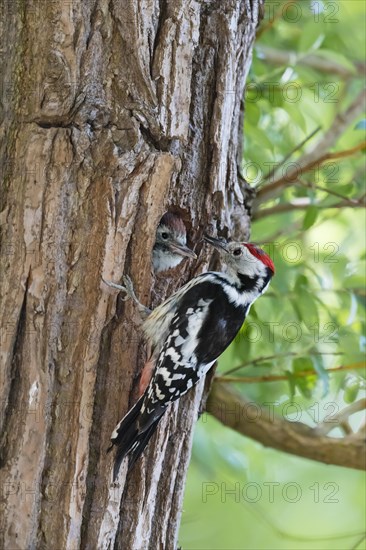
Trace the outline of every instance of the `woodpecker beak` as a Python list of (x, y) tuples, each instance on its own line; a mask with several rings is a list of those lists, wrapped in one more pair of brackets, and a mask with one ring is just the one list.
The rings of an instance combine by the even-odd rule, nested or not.
[(225, 250), (223, 251), (227, 252), (227, 242), (223, 239), (217, 239), (205, 234), (203, 238), (203, 240), (211, 245), (216, 249), (220, 251), (221, 250)]
[(172, 253), (176, 253), (184, 257), (188, 257), (193, 259), (197, 259), (197, 256), (191, 249), (184, 245), (182, 245), (178, 243), (169, 243), (169, 248)]

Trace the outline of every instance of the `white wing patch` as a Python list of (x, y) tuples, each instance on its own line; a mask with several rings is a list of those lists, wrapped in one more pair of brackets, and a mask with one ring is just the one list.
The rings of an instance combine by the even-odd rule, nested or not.
[[(178, 303), (188, 290), (200, 283), (203, 283), (209, 281), (217, 284), (217, 274), (214, 272), (208, 272), (190, 280), (177, 291), (173, 294), (152, 312), (144, 322), (142, 327), (145, 335), (152, 345), (160, 350), (169, 334), (169, 328)], [(191, 307), (187, 309), (187, 316), (194, 312), (194, 308)]]

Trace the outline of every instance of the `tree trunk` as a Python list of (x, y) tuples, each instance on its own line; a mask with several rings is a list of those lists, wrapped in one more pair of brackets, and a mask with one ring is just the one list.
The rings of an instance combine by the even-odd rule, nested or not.
[(249, 218), (245, 202), (249, 193), (239, 175), (243, 91), (262, 0), (183, 1), (133, 0), (67, 0), (5, 2), (3, 39), (8, 51), (4, 57), (2, 158), (5, 169), (1, 214), (3, 259), (2, 272), (1, 483), (5, 493), (1, 530), (3, 548), (83, 548), (176, 549), (186, 472), (190, 457), (192, 433), (203, 389), (202, 384), (170, 409), (144, 455), (127, 479), (123, 468), (115, 485), (111, 480), (113, 453), (105, 454), (115, 425), (135, 400), (138, 375), (144, 361), (144, 347), (132, 302), (124, 302), (102, 282), (101, 277), (119, 282), (123, 273), (130, 274), (141, 302), (154, 306), (191, 277), (207, 268), (208, 253), (203, 249), (196, 265), (186, 263), (158, 279), (151, 274), (151, 254), (158, 222), (165, 210), (178, 210), (187, 224), (191, 244), (201, 239), (204, 229), (246, 238), (249, 230)]

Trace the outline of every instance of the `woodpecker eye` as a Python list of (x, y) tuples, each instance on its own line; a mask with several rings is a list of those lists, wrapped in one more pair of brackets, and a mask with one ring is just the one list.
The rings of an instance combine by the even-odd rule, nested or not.
[(168, 239), (168, 233), (164, 232), (161, 234), (161, 236), (164, 240)]
[(239, 256), (240, 256), (242, 252), (240, 248), (238, 248), (233, 251), (233, 255), (238, 257)]

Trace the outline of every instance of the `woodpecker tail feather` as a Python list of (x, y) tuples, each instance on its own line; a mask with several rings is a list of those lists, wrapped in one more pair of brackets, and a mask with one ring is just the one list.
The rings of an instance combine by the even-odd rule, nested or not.
[(120, 466), (124, 458), (129, 455), (128, 471), (130, 471), (136, 461), (144, 450), (155, 430), (160, 420), (160, 416), (146, 429), (142, 431), (139, 427), (138, 423), (140, 412), (143, 402), (143, 395), (119, 423), (111, 436), (112, 442), (111, 446), (107, 449), (109, 453), (115, 445), (117, 448), (113, 473), (113, 480), (115, 481), (119, 471)]
[[(160, 417), (145, 431), (140, 433), (136, 438), (135, 445), (131, 451), (129, 459), (128, 470), (129, 471), (131, 470), (137, 460), (143, 452), (149, 441), (156, 429), (161, 417)], [(118, 473), (119, 466), (117, 466), (119, 458), (119, 454), (117, 450), (116, 463), (114, 469), (114, 476), (116, 477)]]

